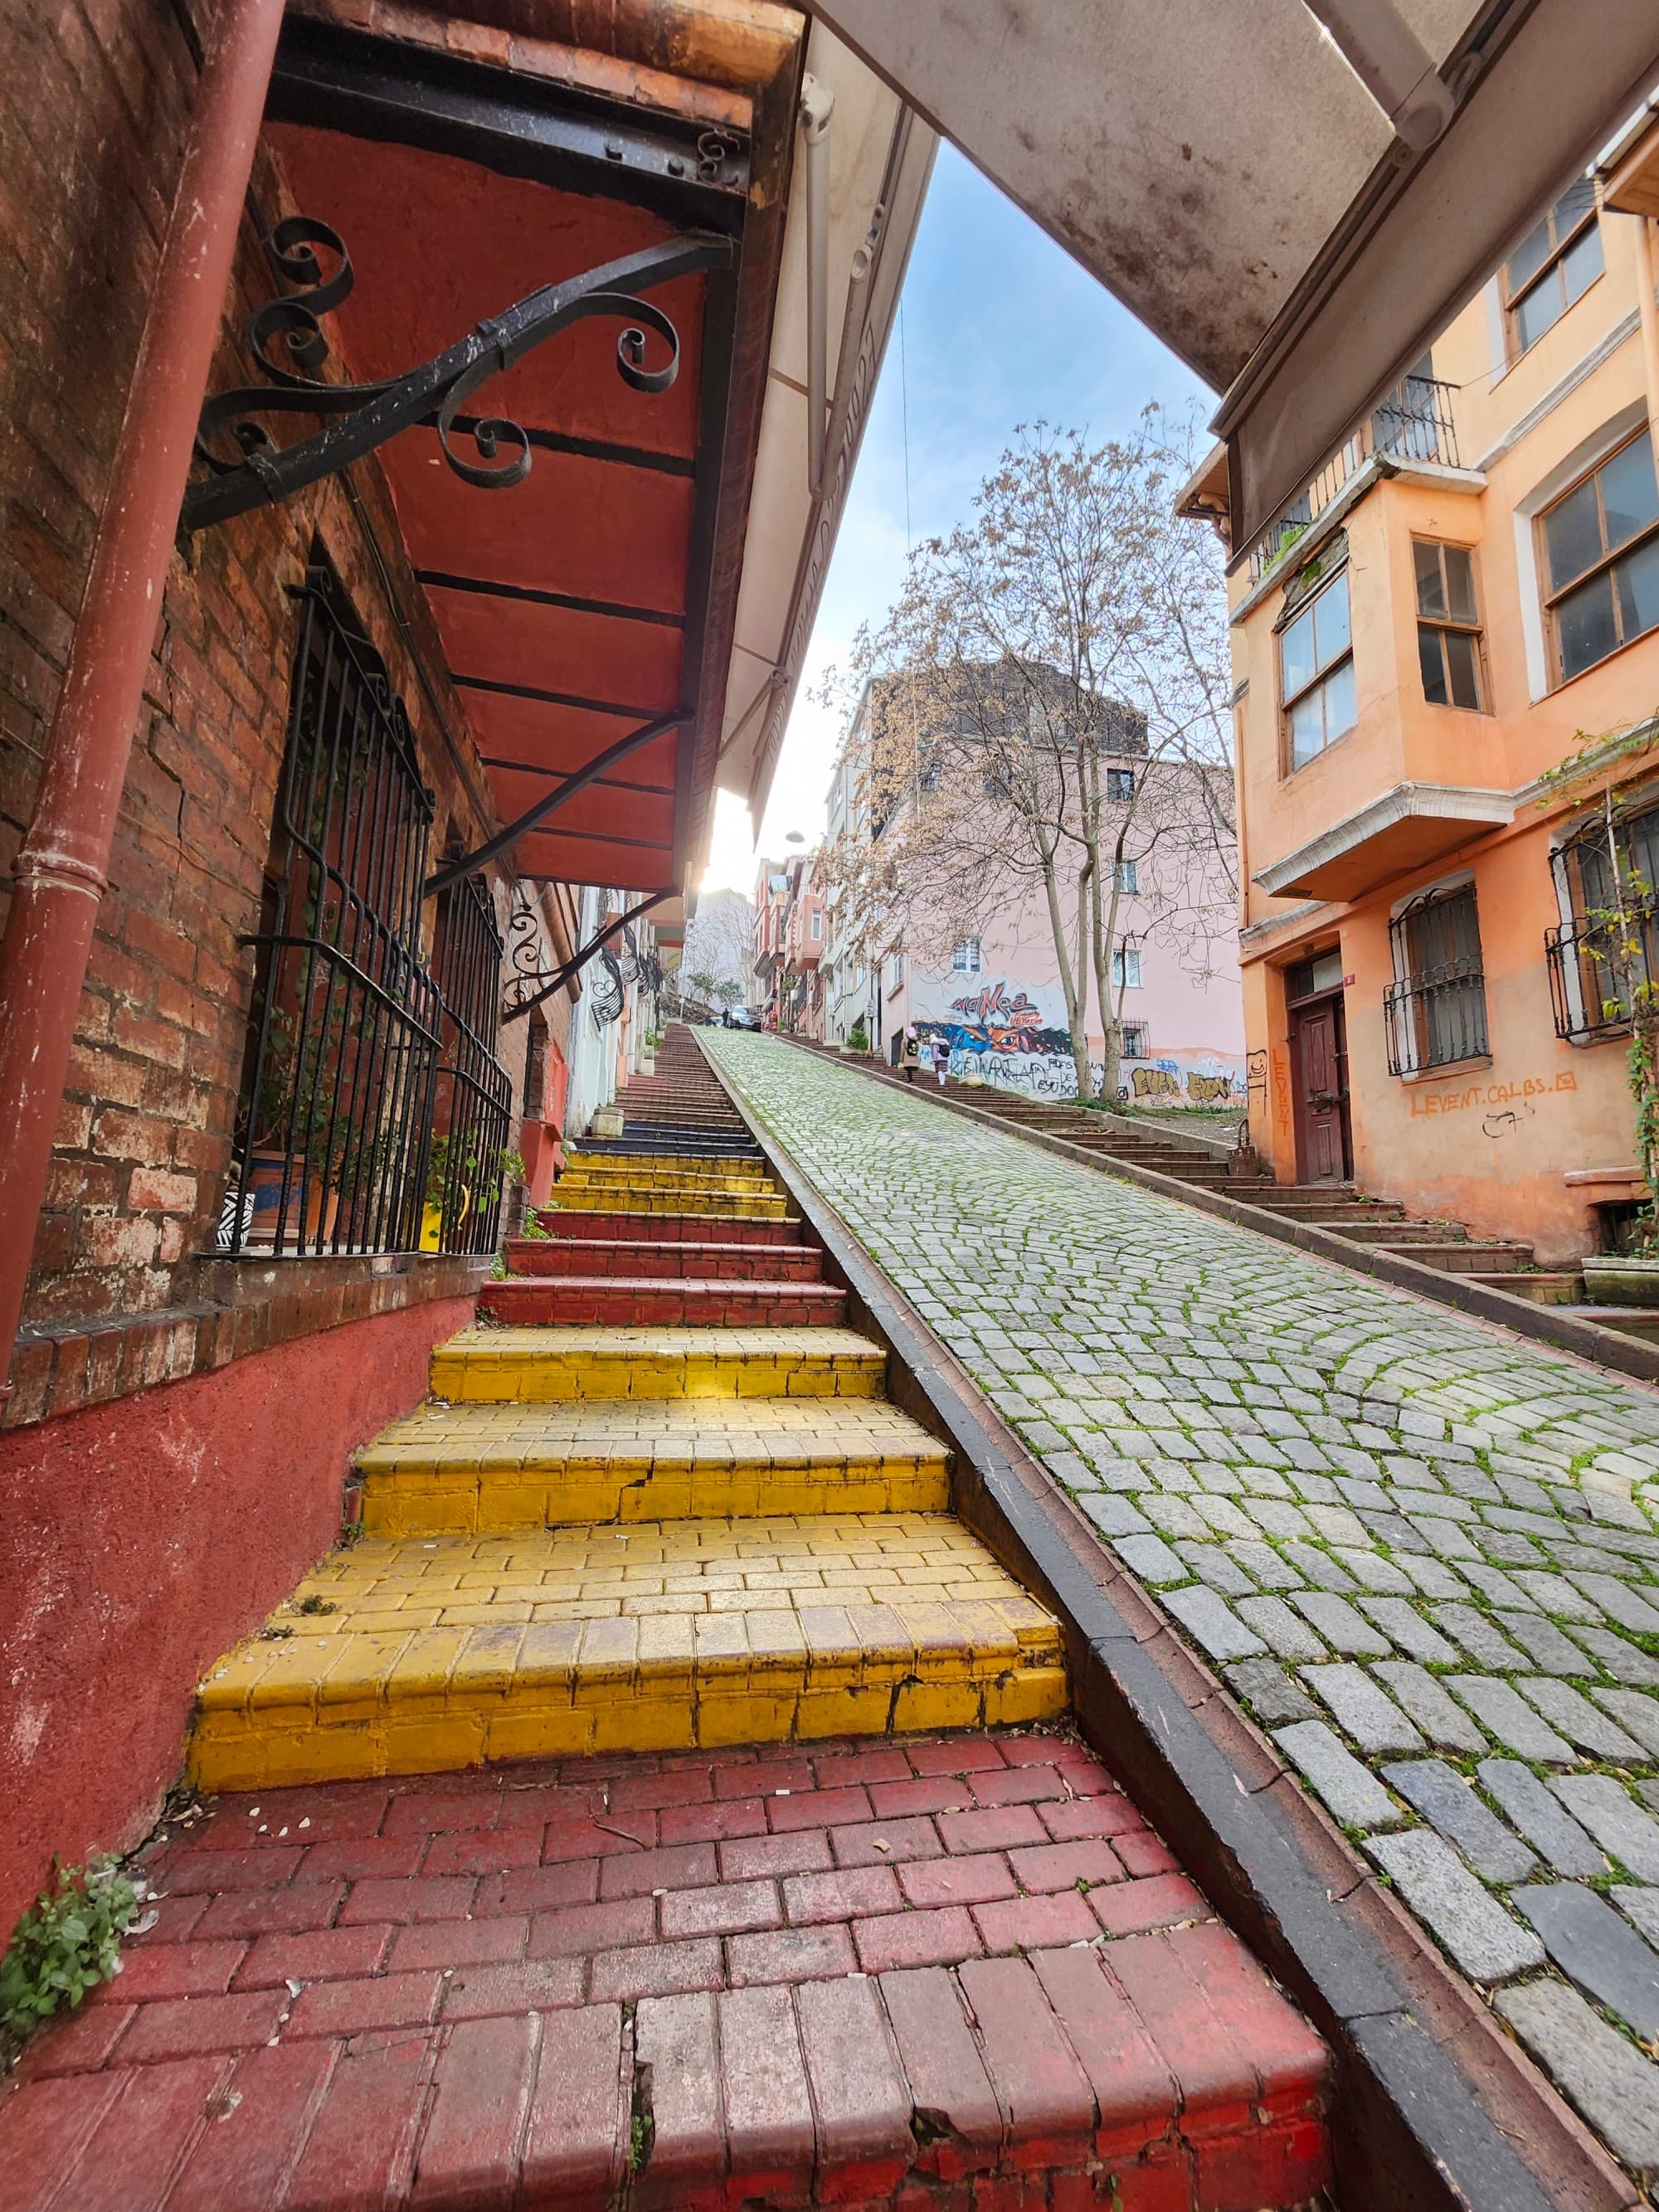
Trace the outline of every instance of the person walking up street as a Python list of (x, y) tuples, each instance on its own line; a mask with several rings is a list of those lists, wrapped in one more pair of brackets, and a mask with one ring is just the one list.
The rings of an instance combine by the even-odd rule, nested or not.
[(921, 1056), (920, 1045), (915, 1024), (910, 1024), (906, 1027), (902, 1049), (901, 1062), (907, 1084), (914, 1085)]
[(933, 1041), (932, 1056), (933, 1067), (941, 1088), (945, 1086), (949, 1072), (951, 1052), (949, 1038), (941, 1031)]

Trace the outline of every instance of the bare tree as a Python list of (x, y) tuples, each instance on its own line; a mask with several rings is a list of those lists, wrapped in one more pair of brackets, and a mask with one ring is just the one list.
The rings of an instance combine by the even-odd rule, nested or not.
[(1236, 921), (1237, 883), (1228, 739), (1225, 614), (1217, 550), (1209, 532), (1172, 514), (1173, 494), (1188, 471), (1193, 429), (1149, 407), (1134, 437), (1091, 447), (1080, 434), (1024, 429), (975, 495), (972, 520), (915, 550), (897, 603), (879, 626), (860, 632), (849, 674), (826, 687), (831, 696), (859, 701), (849, 736), (864, 799), (861, 818), (827, 856), (834, 891), (873, 961), (902, 938), (927, 956), (969, 936), (1001, 899), (1039, 892), (1053, 938), (1079, 1097), (1093, 1097), (1088, 1029), (1091, 985), (1104, 1036), (1104, 1090), (1118, 1087), (1123, 992), (1130, 967), (1124, 902), (1133, 883), (1138, 934), (1179, 945), (1183, 958), (1207, 969), (1211, 946)]

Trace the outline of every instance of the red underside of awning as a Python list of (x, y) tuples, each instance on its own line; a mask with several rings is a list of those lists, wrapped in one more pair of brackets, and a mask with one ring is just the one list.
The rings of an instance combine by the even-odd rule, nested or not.
[[(469, 411), (611, 449), (601, 457), (537, 447), (525, 483), (493, 491), (467, 484), (443, 463), (434, 429), (409, 430), (380, 451), (409, 556), (422, 584), (501, 818), (507, 821), (636, 726), (684, 704), (687, 617), (697, 611), (688, 576), (697, 441), (704, 280), (696, 276), (651, 294), (680, 332), (681, 367), (675, 386), (659, 396), (634, 392), (616, 371), (618, 320), (593, 319), (562, 332), (478, 392)], [(276, 123), (269, 128), (301, 210), (340, 231), (356, 270), (356, 288), (333, 318), (351, 374), (364, 380), (394, 375), (433, 356), (541, 285), (577, 275), (671, 237), (668, 225), (642, 209), (494, 173), (447, 155)], [(675, 886), (673, 799), (684, 739), (668, 735), (629, 757), (517, 847), (516, 863), (525, 873), (647, 891)], [(456, 435), (462, 459), (477, 459), (471, 436)], [(661, 362), (662, 341), (652, 338), (647, 366)]]

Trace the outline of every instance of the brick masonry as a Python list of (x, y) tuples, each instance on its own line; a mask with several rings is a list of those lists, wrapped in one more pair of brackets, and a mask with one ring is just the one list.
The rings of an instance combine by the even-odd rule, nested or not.
[(123, 1973), (32, 2047), (0, 2105), (0, 2166), (13, 2212), (79, 2211), (100, 2173), (153, 2176), (147, 2201), (180, 2212), (231, 2185), (238, 2205), (549, 2203), (687, 2207), (761, 2202), (1175, 2211), (1301, 2203), (1327, 2180), (1324, 2048), (1210, 1911), (1097, 1759), (1065, 1730), (530, 1765), (439, 1778), (337, 1784), (226, 1798), (159, 1838), (143, 1869), (157, 1895), (154, 1925), (128, 1948)]
[[(409, 708), (437, 805), (436, 835), (493, 826), (469, 740), (379, 474), (370, 464), (355, 471), (360, 508), (337, 483), (201, 535), (172, 562), (158, 628), (36, 1243), (9, 1427), (112, 1397), (453, 1286), (426, 1273), (388, 1287), (368, 1262), (348, 1261), (227, 1287), (208, 1252), (224, 1193), (245, 1044), (252, 959), (240, 940), (256, 926), (282, 750), (296, 620), (289, 597), (317, 547), (326, 552)], [(7, 526), (0, 536), (0, 912), (33, 801), (39, 764), (72, 635), (196, 85), (179, 9), (151, 0), (14, 12), (0, 31), (11, 128), (0, 171), (0, 458)], [(271, 287), (254, 222), (244, 222), (214, 387), (251, 380), (238, 333)], [(268, 148), (257, 161), (251, 198), (264, 223), (295, 209)], [(507, 1030), (502, 1049), (521, 1098), (526, 1029)], [(460, 756), (448, 747), (410, 656), (417, 649)], [(569, 1003), (562, 995), (545, 1009), (552, 1045), (563, 1048)], [(373, 532), (411, 637), (401, 635), (370, 540)]]

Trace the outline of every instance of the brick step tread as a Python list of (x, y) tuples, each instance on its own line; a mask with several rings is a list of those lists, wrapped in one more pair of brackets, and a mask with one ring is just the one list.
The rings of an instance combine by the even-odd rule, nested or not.
[(1475, 1270), (1466, 1271), (1466, 1280), (1499, 1289), (1537, 1304), (1551, 1306), (1577, 1306), (1583, 1297), (1583, 1277), (1576, 1272), (1517, 1269), (1485, 1273)]
[(881, 1396), (884, 1385), (885, 1353), (871, 1340), (842, 1328), (763, 1326), (649, 1326), (557, 1324), (467, 1329), (434, 1350), (430, 1362), (433, 1395), (450, 1400), (542, 1402), (578, 1400)]
[(823, 1255), (817, 1247), (798, 1243), (745, 1245), (731, 1242), (678, 1240), (527, 1238), (508, 1238), (503, 1249), (510, 1274), (516, 1276), (562, 1277), (604, 1273), (661, 1277), (674, 1275), (749, 1281), (816, 1281), (822, 1279)]
[(1644, 1337), (1659, 1335), (1659, 1308), (1622, 1307), (1612, 1304), (1583, 1303), (1560, 1309), (1576, 1318), (1620, 1332)]
[(1356, 1242), (1372, 1237), (1389, 1243), (1461, 1243), (1468, 1239), (1468, 1232), (1460, 1224), (1392, 1218), (1377, 1219), (1368, 1214), (1364, 1220), (1343, 1221), (1335, 1231)]
[(621, 1207), (612, 1213), (542, 1208), (537, 1217), (554, 1239), (574, 1243), (623, 1241), (644, 1242), (680, 1241), (729, 1243), (749, 1247), (793, 1244), (799, 1242), (799, 1216), (775, 1218), (691, 1212), (681, 1214), (633, 1212)]
[(428, 1538), (367, 1538), (323, 1559), (266, 1626), (217, 1664), (200, 1686), (186, 1764), (195, 1787), (210, 1790), (464, 1768), (498, 1759), (672, 1748), (1050, 1719), (1066, 1707), (1062, 1632), (967, 1528), (947, 1513), (916, 1513), (681, 1520)]
[(647, 1158), (680, 1156), (706, 1160), (761, 1160), (763, 1157), (758, 1147), (739, 1137), (703, 1136), (680, 1129), (664, 1129), (658, 1133), (647, 1125), (617, 1138), (585, 1139), (586, 1152), (608, 1159)]
[[(751, 1155), (731, 1157), (722, 1154), (665, 1152), (646, 1156), (652, 1173), (665, 1174), (678, 1171), (696, 1177), (724, 1176), (742, 1180), (764, 1178), (769, 1172), (762, 1155), (756, 1150)], [(623, 1176), (632, 1167), (634, 1156), (617, 1156), (585, 1145), (568, 1150), (567, 1172)]]
[[(1302, 2203), (1327, 2183), (1328, 2055), (1088, 1751), (1069, 1736), (1001, 1734), (484, 1769), (433, 1786), (416, 1778), (227, 1795), (146, 1856), (149, 1884), (168, 1896), (158, 1924), (125, 1946), (126, 1972), (36, 2039), (0, 2112), (0, 2154), (18, 2212), (59, 2212), (112, 2197), (111, 2175), (145, 2176), (144, 2203), (173, 2212), (210, 2203), (252, 2207), (255, 2174), (319, 2212), (362, 2204), (467, 2206), (767, 2203), (1045, 2204), (1060, 2163), (1112, 2171), (1125, 2212)], [(641, 2171), (632, 2119), (638, 2066), (651, 2066), (655, 2132)]]
[(1533, 1248), (1528, 1245), (1459, 1241), (1439, 1243), (1412, 1242), (1376, 1243), (1367, 1249), (1392, 1252), (1443, 1272), (1462, 1274), (1516, 1272), (1526, 1268), (1532, 1258)]
[(720, 1191), (653, 1191), (635, 1184), (604, 1190), (574, 1191), (542, 1209), (544, 1214), (625, 1212), (645, 1215), (714, 1214), (728, 1218), (792, 1221), (799, 1225), (799, 1217), (788, 1212), (788, 1201), (781, 1195), (740, 1195)]
[(510, 1278), (482, 1285), (478, 1297), (479, 1312), (523, 1323), (614, 1323), (619, 1325), (838, 1325), (846, 1320), (847, 1292), (825, 1283), (750, 1282), (672, 1278), (635, 1279), (614, 1276)]

